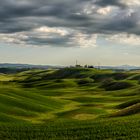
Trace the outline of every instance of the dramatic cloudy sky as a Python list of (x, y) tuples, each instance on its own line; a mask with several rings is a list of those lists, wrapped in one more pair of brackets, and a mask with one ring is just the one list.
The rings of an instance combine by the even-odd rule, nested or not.
[(120, 65), (124, 64), (135, 65), (140, 65), (140, 0), (0, 0), (0, 62), (21, 63), (44, 64), (48, 64), (71, 65), (75, 63), (75, 60), (78, 60), (80, 64), (91, 64), (96, 65), (99, 63), (102, 65)]

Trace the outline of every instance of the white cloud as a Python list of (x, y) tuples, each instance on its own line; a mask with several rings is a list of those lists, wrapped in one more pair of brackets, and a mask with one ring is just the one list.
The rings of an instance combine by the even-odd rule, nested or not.
[(113, 42), (127, 45), (136, 46), (140, 46), (140, 36), (132, 34), (123, 33), (121, 34), (117, 34), (110, 36), (107, 37), (107, 40)]
[(134, 9), (129, 9), (127, 12), (127, 16), (130, 17), (131, 17), (133, 13), (135, 13)]
[(122, 0), (120, 1), (128, 6), (140, 6), (140, 0)]
[(69, 34), (68, 30), (65, 29), (60, 27), (53, 27), (53, 28), (46, 26), (42, 26), (44, 27), (41, 27), (33, 30), (36, 32), (44, 33), (48, 34), (52, 33), (62, 35), (60, 36), (64, 36)]
[(82, 13), (88, 15), (89, 15), (95, 12), (95, 10), (97, 7), (91, 3), (88, 3), (85, 5), (84, 6), (82, 9)]
[[(51, 38), (53, 41), (53, 38), (57, 37), (68, 38), (67, 40), (66, 38), (66, 42), (64, 42), (64, 46), (79, 47), (84, 48), (93, 47), (97, 47), (97, 39), (100, 34), (89, 34), (83, 33), (79, 31), (75, 31), (71, 29), (63, 28), (59, 28), (41, 27), (36, 29), (35, 29), (31, 32), (22, 32), (10, 34), (0, 34), (0, 42), (10, 44), (18, 44), (24, 46), (39, 46), (38, 42), (37, 41), (39, 40), (34, 40), (36, 44), (33, 45), (28, 42), (31, 38), (36, 39), (34, 38), (42, 39), (46, 39), (46, 40)], [(134, 34), (120, 33), (121, 34), (108, 35), (104, 35), (105, 39), (113, 43), (120, 44), (122, 44), (132, 46), (140, 46), (140, 36)], [(48, 44), (45, 46), (49, 46), (52, 44)], [(44, 46), (46, 45), (44, 44), (43, 44)]]
[[(51, 46), (51, 44), (48, 44), (47, 41), (49, 39), (51, 39), (53, 44), (53, 40), (54, 38), (54, 43), (57, 38), (64, 39), (64, 46), (77, 47), (85, 48), (92, 47), (96, 47), (96, 44), (97, 34), (93, 34), (91, 35), (82, 33), (82, 32), (70, 29), (71, 28), (64, 28), (56, 27), (52, 28), (50, 27), (44, 26), (39, 28), (38, 28), (31, 31), (21, 32), (10, 34), (0, 34), (0, 42), (10, 44), (14, 44), (24, 46), (31, 46), (38, 47), (40, 46), (40, 42), (37, 41), (41, 40), (39, 41), (43, 40), (45, 41), (46, 39), (46, 43), (47, 44), (43, 43), (43, 46)], [(66, 43), (65, 41), (66, 38)]]
[(27, 44), (23, 41), (29, 37), (24, 33), (26, 32), (20, 32), (20, 33), (6, 34), (2, 34), (1, 32), (0, 37), (0, 42), (6, 43), (9, 44), (19, 44), (23, 45), (24, 43), (24, 45)]
[(105, 15), (109, 14), (112, 10), (111, 6), (106, 6), (108, 7), (101, 8), (100, 7), (97, 11), (98, 14)]
[(75, 43), (76, 44), (83, 48), (94, 47), (96, 47), (97, 46), (96, 42), (98, 35), (96, 34), (89, 35), (81, 33), (77, 33), (73, 39), (73, 40)]

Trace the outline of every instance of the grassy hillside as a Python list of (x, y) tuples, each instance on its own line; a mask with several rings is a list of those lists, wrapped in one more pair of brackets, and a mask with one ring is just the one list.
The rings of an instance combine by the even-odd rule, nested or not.
[(0, 74), (0, 139), (40, 139), (64, 139), (92, 139), (90, 138), (99, 139), (140, 139), (140, 113), (140, 71), (126, 71), (120, 72), (109, 70), (104, 70), (77, 68), (66, 68), (58, 70), (31, 70), (19, 72), (15, 74)]

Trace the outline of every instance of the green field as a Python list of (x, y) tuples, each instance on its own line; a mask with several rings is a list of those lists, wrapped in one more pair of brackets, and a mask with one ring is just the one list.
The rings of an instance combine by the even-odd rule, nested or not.
[(140, 71), (123, 71), (103, 70), (83, 68), (65, 68), (58, 70), (30, 70), (21, 72), (14, 74), (0, 74), (0, 140), (14, 140), (31, 139), (40, 140), (57, 139), (64, 140), (62, 139), (91, 140), (119, 140), (140, 139)]

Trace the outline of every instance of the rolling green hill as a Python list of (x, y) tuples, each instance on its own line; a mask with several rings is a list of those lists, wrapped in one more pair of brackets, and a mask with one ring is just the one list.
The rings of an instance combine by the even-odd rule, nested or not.
[(28, 70), (12, 74), (0, 74), (0, 139), (92, 139), (139, 139), (140, 137), (140, 75), (140, 71), (122, 71), (103, 70), (83, 68), (62, 68), (64, 69), (48, 70)]

